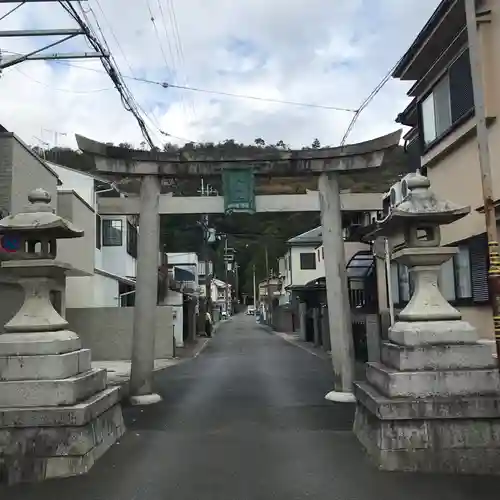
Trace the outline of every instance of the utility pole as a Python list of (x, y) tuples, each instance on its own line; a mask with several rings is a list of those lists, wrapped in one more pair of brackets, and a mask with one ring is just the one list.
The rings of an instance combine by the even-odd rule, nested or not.
[(268, 247), (266, 244), (265, 249), (265, 261), (266, 269), (267, 283), (266, 290), (267, 288), (266, 299), (266, 320), (269, 325), (271, 322), (271, 317), (270, 319), (271, 314), (271, 310), (270, 287), (269, 264), (268, 251)]
[(229, 293), (228, 272), (228, 269), (229, 263), (227, 258), (228, 254), (228, 239), (226, 234), (225, 239), (224, 260), (225, 272), (226, 294), (226, 310), (227, 318), (229, 318), (229, 306), (230, 302)]
[(257, 299), (256, 280), (256, 269), (254, 264), (253, 266), (253, 300), (255, 311), (257, 311)]
[(235, 263), (235, 294), (236, 304), (240, 303), (239, 302), (239, 264), (237, 263)]
[[(47, 53), (46, 50), (79, 36), (87, 37), (87, 33), (82, 27), (75, 29), (45, 29), (13, 30), (0, 30), (0, 38), (44, 38), (51, 41), (39, 48), (25, 54), (17, 54), (7, 57), (3, 56), (0, 60), (0, 76), (3, 69), (16, 65), (25, 61), (40, 60), (88, 59), (91, 58), (105, 58), (109, 57), (109, 53), (103, 51), (66, 53), (62, 52)], [(2, 0), (1, 4), (16, 3), (19, 5), (12, 9), (5, 15), (7, 16), (21, 7), (25, 9), (29, 4), (48, 3), (59, 3), (59, 0), (27, 0), (23, 2), (19, 2), (19, 0)], [(80, 0), (84, 3), (88, 0)], [(55, 41), (53, 37), (58, 37)]]
[(485, 220), (488, 243), (489, 257), (489, 268), (488, 277), (494, 324), (494, 331), (499, 364), (500, 362), (500, 261), (499, 248), (497, 236), (496, 217), (493, 194), (491, 167), (487, 124), (482, 74), (481, 48), (478, 31), (478, 22), (489, 22), (488, 13), (476, 13), (476, 0), (466, 0), (465, 4), (471, 71), (472, 78), (479, 161), (481, 173)]

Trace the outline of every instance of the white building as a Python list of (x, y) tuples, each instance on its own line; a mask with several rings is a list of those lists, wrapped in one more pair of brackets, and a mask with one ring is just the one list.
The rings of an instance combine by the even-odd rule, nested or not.
[(66, 307), (71, 308), (130, 306), (134, 304), (138, 229), (133, 217), (121, 216), (100, 216), (97, 212), (97, 198), (105, 193), (114, 192), (118, 196), (123, 196), (104, 179), (63, 166), (47, 162), (59, 178), (57, 209), (58, 213), (72, 221), (77, 226), (85, 230), (84, 238), (59, 242), (58, 257), (86, 274), (86, 276), (68, 277), (67, 284)]
[[(317, 227), (290, 239), (287, 243), (289, 248), (285, 256), (279, 259), (279, 273), (283, 282), (282, 293), (280, 297), (280, 305), (285, 305), (290, 303), (291, 295), (287, 289), (294, 286), (304, 286), (317, 280), (325, 277), (325, 253), (322, 236), (322, 227)], [(344, 244), (346, 260), (346, 265), (357, 252), (361, 251), (368, 250), (369, 246), (363, 243), (346, 241)]]

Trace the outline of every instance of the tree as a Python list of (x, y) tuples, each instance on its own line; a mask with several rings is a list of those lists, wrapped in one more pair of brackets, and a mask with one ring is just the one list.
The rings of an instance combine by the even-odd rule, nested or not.
[(133, 148), (132, 144), (131, 144), (127, 142), (120, 142), (118, 145), (118, 147), (127, 149), (132, 150)]
[(318, 138), (315, 138), (312, 144), (312, 148), (317, 149), (319, 149), (321, 146), (321, 144)]
[(279, 140), (276, 144), (276, 147), (279, 148), (283, 149), (287, 149), (288, 147), (284, 142), (283, 140)]
[(262, 147), (264, 147), (266, 144), (264, 140), (265, 139), (260, 138), (256, 138), (254, 142), (257, 146)]

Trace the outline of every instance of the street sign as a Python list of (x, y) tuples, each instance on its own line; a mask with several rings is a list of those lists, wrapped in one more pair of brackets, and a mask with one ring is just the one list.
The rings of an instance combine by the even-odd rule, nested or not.
[(249, 168), (245, 169), (237, 169), (225, 168), (223, 172), (224, 205), (226, 215), (236, 212), (253, 214), (256, 212), (255, 203), (254, 177), (253, 170)]

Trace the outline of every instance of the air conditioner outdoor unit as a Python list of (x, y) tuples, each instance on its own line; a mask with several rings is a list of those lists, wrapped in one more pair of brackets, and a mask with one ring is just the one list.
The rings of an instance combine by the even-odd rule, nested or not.
[(396, 183), (390, 188), (389, 194), (390, 192), (390, 207), (391, 209), (395, 207), (397, 205), (403, 200), (402, 193), (402, 188), (401, 181)]
[(410, 173), (403, 177), (404, 178), (400, 181), (401, 185), (401, 196), (402, 200), (406, 199), (409, 193), (408, 185), (408, 181), (416, 175), (416, 173)]

